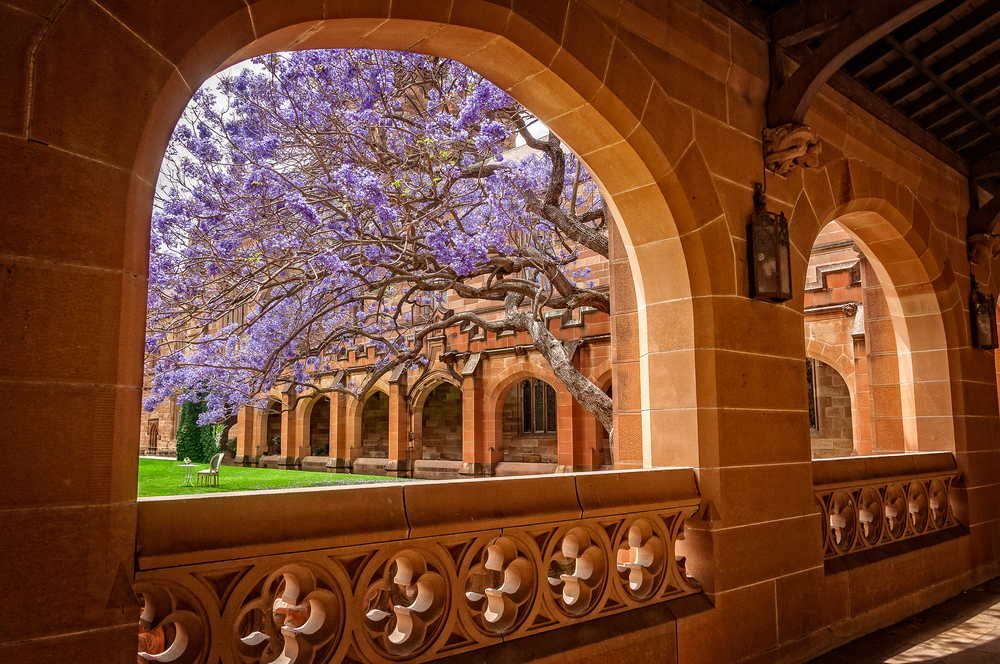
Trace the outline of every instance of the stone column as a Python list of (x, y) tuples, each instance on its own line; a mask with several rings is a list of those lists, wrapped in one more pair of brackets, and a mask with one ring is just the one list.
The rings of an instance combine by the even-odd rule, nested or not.
[[(853, 340), (855, 379), (855, 402), (852, 414), (854, 445), (857, 455), (870, 455), (872, 451), (871, 426), (871, 402), (868, 379), (867, 358), (867, 350), (865, 341), (863, 320), (859, 320), (860, 334), (856, 333), (852, 336)], [(858, 312), (859, 319), (863, 314), (863, 309)]]
[(327, 464), (328, 472), (350, 472), (351, 465), (350, 450), (351, 445), (347, 434), (346, 417), (346, 407), (348, 397), (335, 393), (330, 393), (331, 404), (330, 409), (330, 434), (329, 457)]
[(582, 459), (578, 457), (575, 441), (575, 431), (574, 410), (575, 400), (566, 388), (560, 382), (555, 384), (557, 413), (557, 447), (558, 463), (556, 472), (573, 472), (580, 469)]
[(616, 468), (637, 468), (643, 465), (642, 438), (642, 421), (639, 383), (640, 379), (638, 307), (633, 278), (629, 260), (616, 225), (612, 222), (609, 226), (610, 256), (611, 344), (612, 380), (614, 400), (614, 463)]
[(311, 455), (311, 422), (310, 407), (316, 396), (301, 395), (296, 402), (296, 407), (294, 413), (294, 423), (296, 430), (296, 434), (295, 439), (298, 444), (295, 456), (300, 459)]
[(604, 462), (604, 451), (602, 447), (602, 436), (603, 428), (599, 421), (574, 399), (573, 404), (574, 432), (574, 471), (590, 471), (597, 470)]
[(396, 370), (389, 381), (389, 442), (388, 463), (386, 467), (387, 474), (391, 476), (407, 476), (412, 469), (412, 463), (409, 436), (406, 391), (406, 371)]
[(865, 320), (865, 347), (867, 351), (867, 372), (870, 398), (871, 446), (872, 453), (899, 453), (905, 451), (898, 357), (894, 330), (887, 302), (876, 275), (867, 258), (861, 257), (861, 267)]
[(237, 452), (235, 458), (236, 465), (249, 466), (256, 466), (263, 452), (262, 447), (262, 436), (257, 425), (260, 415), (258, 411), (251, 407), (246, 407), (239, 410), (237, 425)]
[(281, 433), (281, 455), (278, 459), (277, 465), (282, 468), (295, 469), (301, 467), (301, 457), (299, 447), (299, 428), (296, 421), (299, 414), (299, 401), (294, 391), (288, 390), (282, 394)]
[(479, 371), (472, 375), (465, 376), (462, 386), (463, 448), (462, 460), (463, 464), (460, 473), (467, 476), (481, 476), (485, 474), (492, 474), (492, 459), (487, 458), (486, 436), (487, 428), (486, 424), (487, 416), (485, 409), (482, 379)]

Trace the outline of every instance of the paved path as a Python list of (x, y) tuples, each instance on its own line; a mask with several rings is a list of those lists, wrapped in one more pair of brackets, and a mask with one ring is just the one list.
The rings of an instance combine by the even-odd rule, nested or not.
[(1000, 577), (964, 592), (945, 602), (901, 622), (856, 640), (813, 660), (813, 664), (1000, 664)]

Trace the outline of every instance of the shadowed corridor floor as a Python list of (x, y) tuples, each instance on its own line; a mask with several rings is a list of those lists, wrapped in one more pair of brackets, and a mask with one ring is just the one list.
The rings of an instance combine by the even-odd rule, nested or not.
[(991, 664), (1000, 664), (1000, 576), (910, 618), (851, 642), (813, 660), (811, 664)]

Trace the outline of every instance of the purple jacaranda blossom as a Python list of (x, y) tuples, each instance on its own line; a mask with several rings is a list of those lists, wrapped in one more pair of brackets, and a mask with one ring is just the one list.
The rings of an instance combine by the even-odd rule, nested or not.
[[(534, 139), (526, 128), (536, 120), (504, 92), (461, 64), (421, 55), (379, 51), (303, 51), (263, 56), (194, 94), (167, 147), (152, 225), (146, 350), (150, 392), (143, 404), (148, 410), (166, 398), (208, 401), (200, 423), (217, 421), (244, 405), (264, 407), (269, 390), (290, 385), (297, 392), (329, 389), (360, 397), (389, 370), (426, 364), (425, 338), (452, 324), (473, 324), (490, 333), (513, 329), (528, 332), (559, 378), (569, 385), (580, 375), (550, 341), (543, 310), (590, 306), (608, 312), (608, 293), (591, 285), (588, 269), (576, 266), (583, 250), (607, 256), (607, 213), (593, 180), (555, 136)], [(340, 368), (338, 356), (359, 346), (374, 346), (377, 358), (367, 375), (356, 375), (333, 387), (319, 380)], [(505, 317), (483, 321), (474, 311), (446, 316), (449, 295), (503, 304)], [(610, 428), (611, 401), (593, 385), (570, 390)], [(528, 144), (510, 152), (519, 133)]]

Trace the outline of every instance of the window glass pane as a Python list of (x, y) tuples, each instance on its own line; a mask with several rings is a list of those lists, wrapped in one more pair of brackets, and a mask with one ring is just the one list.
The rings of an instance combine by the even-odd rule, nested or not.
[(535, 415), (535, 432), (545, 432), (544, 405), (544, 390), (545, 384), (540, 380), (535, 379), (535, 399), (534, 403)]
[(557, 428), (556, 421), (557, 414), (556, 395), (554, 388), (547, 385), (545, 386), (546, 398), (546, 428), (548, 432), (555, 432)]
[(527, 380), (522, 383), (522, 399), (521, 397), (523, 418), (522, 419), (522, 431), (526, 433), (533, 431), (532, 405), (531, 382)]

